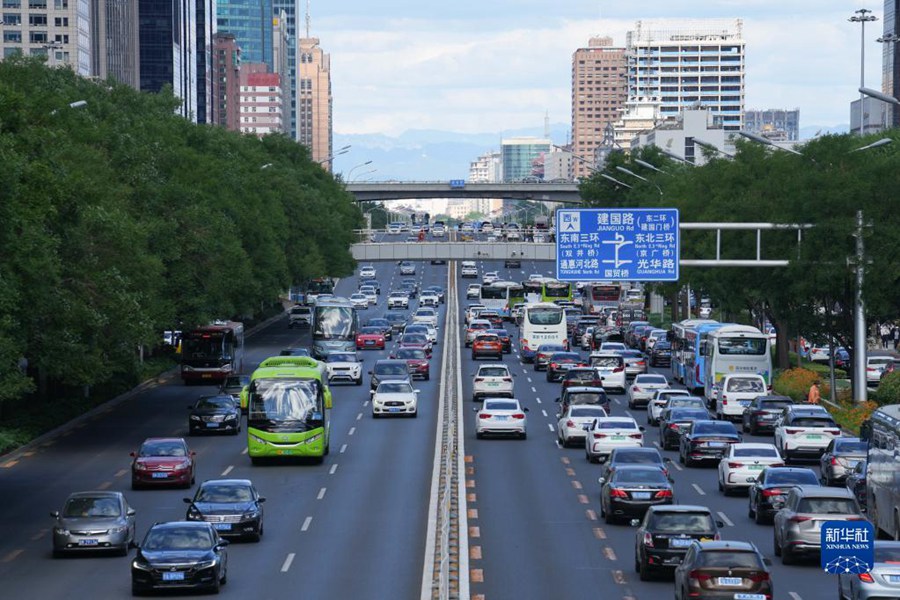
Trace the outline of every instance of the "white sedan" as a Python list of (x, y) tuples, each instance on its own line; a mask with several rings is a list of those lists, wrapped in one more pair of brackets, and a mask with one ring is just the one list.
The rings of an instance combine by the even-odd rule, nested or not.
[(643, 427), (639, 427), (633, 418), (625, 417), (604, 417), (595, 419), (589, 429), (586, 430), (585, 445), (586, 457), (589, 462), (599, 462), (607, 458), (613, 449), (623, 447), (643, 447)]
[(658, 390), (669, 388), (669, 383), (664, 375), (658, 374), (638, 374), (633, 381), (627, 392), (628, 398), (628, 407), (632, 409), (639, 407), (646, 407)]
[(417, 398), (418, 390), (413, 389), (409, 381), (392, 380), (380, 382), (375, 390), (371, 390), (372, 408), (374, 418), (391, 415), (417, 417)]
[(690, 392), (684, 389), (676, 389), (664, 388), (655, 391), (647, 407), (647, 423), (655, 426), (659, 424), (659, 419), (664, 408), (666, 408), (669, 398), (676, 396), (681, 396), (690, 397)]
[(358, 293), (350, 295), (349, 299), (351, 303), (355, 309), (367, 309), (369, 305), (369, 300), (364, 294)]
[(360, 286), (358, 293), (365, 296), (369, 304), (373, 305), (377, 304), (378, 298), (378, 293), (376, 288), (372, 286)]
[(527, 418), (525, 414), (528, 409), (521, 406), (517, 399), (485, 399), (483, 406), (474, 408), (476, 413), (475, 424), (476, 438), (480, 439), (490, 434), (505, 435), (514, 435), (522, 439), (527, 438)]
[(725, 454), (718, 464), (718, 486), (725, 496), (737, 490), (747, 490), (751, 485), (750, 479), (756, 479), (762, 470), (770, 466), (784, 466), (784, 462), (775, 446), (768, 443), (742, 443), (730, 444)]
[(489, 285), (498, 280), (499, 276), (498, 272), (494, 271), (489, 272), (485, 272), (483, 276), (483, 285)]
[(360, 270), (359, 279), (376, 279), (376, 270), (374, 266), (363, 266)]
[(431, 291), (423, 291), (419, 297), (419, 305), (423, 307), (427, 306), (438, 307), (440, 303), (440, 299), (439, 295), (435, 292)]
[(412, 319), (412, 323), (423, 323), (435, 327), (437, 326), (438, 315), (436, 309), (431, 307), (420, 307), (414, 312)]
[(466, 295), (467, 299), (476, 299), (480, 297), (481, 284), (469, 284), (467, 288)]
[(561, 446), (566, 447), (572, 444), (583, 444), (586, 434), (585, 427), (591, 425), (595, 419), (609, 416), (601, 406), (581, 405), (570, 405), (565, 412), (559, 419), (557, 425), (557, 434), (558, 440)]

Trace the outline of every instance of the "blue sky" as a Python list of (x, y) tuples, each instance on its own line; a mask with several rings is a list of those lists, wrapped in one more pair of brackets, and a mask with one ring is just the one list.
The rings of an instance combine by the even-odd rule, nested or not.
[(852, 2), (845, 0), (557, 0), (461, 0), (437, 2), (428, 0), (311, 0), (312, 35), (320, 38), (322, 47), (331, 55), (334, 102), (334, 128), (337, 133), (380, 133), (395, 135), (410, 129), (434, 129), (472, 133), (541, 126), (547, 110), (553, 123), (570, 121), (570, 64), (572, 52), (595, 35), (611, 35), (616, 45), (624, 45), (626, 32), (639, 20), (682, 19), (742, 19), (747, 48), (746, 108), (801, 108), (801, 126), (833, 126), (849, 122), (849, 103), (857, 94), (860, 72), (860, 26), (846, 21), (857, 8), (870, 8), (879, 19), (866, 27), (866, 86), (881, 88), (881, 44), (883, 3), (879, 0)]

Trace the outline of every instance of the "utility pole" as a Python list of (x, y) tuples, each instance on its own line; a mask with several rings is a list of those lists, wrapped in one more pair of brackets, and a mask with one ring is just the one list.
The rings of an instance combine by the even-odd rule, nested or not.
[[(872, 22), (877, 20), (877, 16), (871, 15), (872, 11), (867, 9), (861, 9), (854, 11), (857, 16), (853, 16), (848, 19), (851, 22), (857, 22), (861, 24), (861, 63), (860, 88), (865, 87), (865, 26), (866, 22)], [(865, 96), (861, 91), (860, 96), (860, 135), (865, 135), (865, 130), (866, 113), (865, 108)]]
[(865, 312), (863, 297), (864, 271), (865, 267), (864, 242), (864, 220), (862, 210), (858, 210), (856, 216), (857, 223), (856, 232), (856, 293), (854, 311), (854, 365), (853, 372), (854, 376), (855, 400), (864, 403), (867, 399), (866, 361), (867, 349), (867, 336)]

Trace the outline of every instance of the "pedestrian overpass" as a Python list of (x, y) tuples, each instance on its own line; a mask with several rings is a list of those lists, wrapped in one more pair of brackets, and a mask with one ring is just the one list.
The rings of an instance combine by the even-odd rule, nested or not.
[(353, 194), (357, 202), (429, 199), (466, 199), (495, 198), (559, 203), (564, 204), (581, 204), (582, 200), (578, 190), (578, 184), (572, 183), (469, 183), (462, 180), (435, 182), (382, 182), (348, 183), (345, 188)]

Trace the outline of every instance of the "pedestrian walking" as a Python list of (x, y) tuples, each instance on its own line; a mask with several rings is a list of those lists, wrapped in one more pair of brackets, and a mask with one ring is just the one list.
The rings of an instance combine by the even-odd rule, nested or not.
[(811, 386), (808, 393), (807, 400), (808, 403), (818, 405), (821, 399), (821, 395), (818, 382), (814, 382)]
[(880, 327), (880, 334), (882, 342), (882, 349), (887, 349), (889, 343), (891, 339), (891, 331), (890, 326), (886, 323), (882, 323)]
[(891, 332), (893, 344), (893, 349), (896, 351), (900, 345), (900, 326), (894, 324)]

